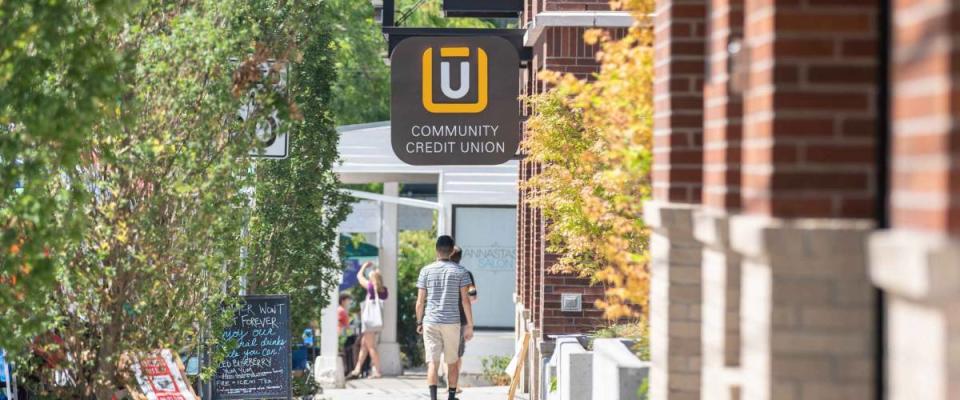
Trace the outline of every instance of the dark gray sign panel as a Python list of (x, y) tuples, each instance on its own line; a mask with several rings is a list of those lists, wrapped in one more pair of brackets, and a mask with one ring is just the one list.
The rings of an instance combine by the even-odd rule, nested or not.
[(522, 0), (443, 0), (443, 10), (446, 16), (453, 17), (517, 17), (519, 13), (523, 11), (523, 4)]
[(416, 37), (403, 40), (394, 50), (391, 57), (392, 81), (391, 112), (391, 134), (393, 151), (404, 162), (414, 165), (492, 165), (504, 163), (515, 155), (519, 144), (520, 130), (519, 105), (519, 59), (515, 47), (503, 38), (483, 36), (461, 36), (457, 37)]
[(291, 395), (290, 304), (288, 295), (277, 295), (275, 296), (245, 296), (240, 309), (236, 312), (234, 325), (223, 331), (222, 337), (224, 341), (235, 341), (237, 345), (218, 367), (213, 384), (213, 399), (289, 399)]

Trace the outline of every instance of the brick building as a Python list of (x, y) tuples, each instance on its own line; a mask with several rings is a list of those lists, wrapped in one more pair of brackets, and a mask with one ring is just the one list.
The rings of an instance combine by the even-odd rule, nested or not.
[[(527, 204), (525, 191), (520, 190), (518, 205), (516, 324), (518, 338), (527, 332), (531, 333), (530, 351), (525, 366), (524, 386), (536, 400), (542, 384), (541, 360), (549, 357), (553, 349), (551, 335), (557, 335), (589, 332), (604, 324), (601, 311), (592, 306), (603, 294), (603, 288), (591, 286), (588, 279), (551, 272), (557, 257), (546, 250), (544, 238), (548, 223), (540, 212)], [(522, 72), (522, 94), (534, 94), (545, 90), (544, 84), (535, 77), (544, 69), (572, 73), (584, 78), (599, 70), (595, 57), (596, 46), (586, 45), (583, 40), (584, 31), (591, 28), (607, 28), (614, 36), (623, 35), (634, 20), (627, 12), (610, 11), (609, 0), (526, 0), (520, 24), (526, 28), (525, 45), (532, 48), (533, 58)], [(583, 308), (579, 311), (561, 311), (561, 295), (579, 295)], [(522, 159), (519, 172), (521, 183), (538, 172), (538, 165)]]
[(908, 1), (800, 0), (658, 0), (655, 19), (656, 47), (654, 200), (646, 204), (646, 221), (653, 227), (651, 303), (651, 399), (960, 399), (960, 64), (960, 2), (949, 0)]

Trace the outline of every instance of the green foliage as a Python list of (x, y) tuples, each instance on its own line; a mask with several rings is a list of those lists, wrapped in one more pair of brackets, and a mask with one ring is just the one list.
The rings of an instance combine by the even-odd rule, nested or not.
[(631, 347), (631, 351), (641, 360), (650, 360), (649, 335), (649, 325), (643, 321), (628, 322), (615, 324), (599, 329), (593, 333), (591, 339), (602, 338), (622, 338), (635, 340), (635, 344)]
[(369, 183), (367, 184), (344, 184), (341, 186), (345, 189), (349, 189), (367, 192), (372, 193), (383, 194), (383, 183)]
[(641, 384), (638, 388), (637, 392), (637, 396), (638, 400), (647, 400), (649, 391), (649, 376), (644, 378)]
[[(219, 330), (231, 321), (230, 308), (236, 297), (223, 291), (222, 286), (235, 281), (242, 271), (239, 259), (247, 201), (241, 189), (249, 183), (245, 156), (253, 143), (247, 135), (231, 135), (244, 129), (234, 118), (240, 103), (234, 95), (252, 83), (247, 76), (231, 74), (238, 66), (229, 59), (257, 52), (253, 45), (257, 32), (238, 22), (244, 8), (232, 0), (209, 0), (173, 6), (164, 1), (144, 2), (125, 23), (124, 32), (113, 32), (107, 44), (122, 62), (112, 74), (100, 78), (120, 84), (120, 91), (108, 107), (89, 116), (94, 122), (75, 167), (47, 170), (51, 180), (85, 191), (76, 211), (88, 221), (82, 237), (67, 242), (62, 250), (50, 251), (57, 284), (53, 291), (34, 293), (46, 303), (33, 311), (35, 317), (45, 321), (64, 341), (58, 345), (52, 334), (38, 337), (32, 349), (47, 354), (43, 359), (29, 359), (24, 351), (16, 355), (39, 381), (34, 389), (54, 398), (109, 398), (117, 387), (130, 381), (122, 356), (126, 353), (162, 348), (196, 351), (202, 344), (213, 344)], [(53, 377), (47, 363), (69, 376), (77, 385), (59, 386), (49, 384)], [(240, 69), (260, 62), (253, 57), (240, 60)], [(54, 215), (67, 220), (74, 211), (64, 210)]]
[(507, 356), (488, 356), (481, 359), (483, 372), (482, 373), (483, 377), (489, 382), (494, 385), (508, 385), (510, 382), (510, 376), (505, 371), (511, 360), (511, 357)]
[(397, 292), (398, 306), (398, 340), (410, 366), (418, 366), (424, 363), (423, 345), (422, 338), (416, 331), (416, 302), (418, 291), (416, 284), (421, 268), (431, 263), (436, 259), (434, 245), (435, 238), (432, 231), (401, 231), (398, 238), (398, 288)]
[[(317, 393), (322, 392), (322, 387), (315, 381), (313, 374), (299, 373), (295, 372), (292, 378), (292, 390), (294, 398), (305, 400), (312, 400)], [(315, 398), (320, 399), (320, 396)]]
[[(386, 63), (387, 49), (379, 24), (373, 19), (374, 12), (371, 3), (366, 0), (326, 0), (327, 12), (323, 18), (324, 23), (334, 35), (330, 45), (333, 49), (332, 61), (336, 72), (336, 79), (333, 85), (330, 106), (337, 125), (383, 121), (389, 119), (390, 76), (389, 67)], [(412, 11), (403, 25), (413, 27), (494, 27), (490, 22), (472, 18), (444, 18), (440, 6), (441, 0), (428, 0), (414, 9), (417, 0), (399, 0), (396, 15), (398, 20), (405, 11)]]
[(551, 379), (549, 388), (549, 392), (551, 393), (555, 393), (558, 389), (558, 380), (557, 376), (552, 376)]
[(110, 42), (122, 29), (122, 21), (135, 3), (120, 0), (72, 1), (21, 0), (0, 2), (0, 114), (0, 322), (0, 347), (11, 349), (23, 348), (23, 340), (46, 328), (50, 321), (45, 314), (36, 312), (55, 280), (55, 255), (63, 251), (66, 245), (80, 237), (86, 218), (79, 208), (84, 200), (85, 189), (61, 178), (60, 174), (72, 174), (80, 156), (89, 150), (88, 140), (100, 114), (114, 111), (122, 84), (112, 78), (122, 66), (121, 54), (115, 50)]
[(370, 2), (363, 0), (327, 0), (327, 11), (324, 18), (324, 24), (328, 26), (333, 38), (330, 43), (333, 53), (331, 58), (337, 77), (333, 84), (330, 107), (337, 125), (342, 125), (389, 120), (390, 69), (383, 60), (386, 55), (386, 44), (380, 30), (379, 24), (373, 19), (374, 11)]
[(336, 228), (349, 212), (349, 199), (339, 192), (340, 182), (331, 169), (338, 158), (337, 151), (338, 136), (329, 112), (332, 96), (330, 86), (335, 77), (331, 62), (330, 35), (323, 23), (325, 10), (322, 0), (287, 3), (275, 11), (276, 27), (285, 27), (286, 31), (271, 33), (272, 37), (283, 37), (288, 31), (293, 39), (292, 45), (301, 53), (292, 63), (289, 90), (303, 119), (288, 121), (290, 132), (290, 158), (283, 160), (263, 160), (256, 163), (255, 212), (250, 222), (251, 238), (249, 292), (263, 294), (290, 294), (294, 332), (302, 331), (313, 320), (319, 319), (322, 309), (327, 303), (326, 289), (333, 285), (343, 265), (333, 252), (337, 238)]
[[(450, 28), (494, 28), (495, 24), (488, 20), (473, 18), (447, 18), (443, 16), (442, 5), (442, 0), (425, 0), (420, 3), (421, 0), (399, 0), (397, 6), (397, 22), (403, 26), (408, 27), (427, 27)], [(400, 21), (401, 16), (409, 11), (409, 16), (406, 20)]]

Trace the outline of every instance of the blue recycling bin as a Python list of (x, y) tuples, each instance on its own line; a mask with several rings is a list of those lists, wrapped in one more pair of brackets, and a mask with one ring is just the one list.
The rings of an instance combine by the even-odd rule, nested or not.
[(293, 370), (297, 371), (301, 371), (306, 369), (307, 365), (308, 353), (308, 349), (304, 346), (298, 345), (293, 347), (292, 352), (292, 366)]

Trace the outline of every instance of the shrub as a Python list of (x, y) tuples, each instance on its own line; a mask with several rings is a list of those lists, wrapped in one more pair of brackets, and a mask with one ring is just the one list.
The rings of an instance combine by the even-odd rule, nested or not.
[(591, 338), (591, 348), (592, 346), (592, 339), (601, 338), (620, 338), (631, 339), (635, 341), (634, 345), (630, 349), (639, 359), (648, 361), (650, 360), (649, 337), (649, 326), (642, 321), (635, 321), (633, 322), (623, 323), (611, 325), (597, 330), (593, 334)]
[(495, 385), (501, 386), (510, 384), (511, 377), (504, 371), (511, 362), (511, 357), (507, 356), (490, 356), (482, 358), (483, 377), (492, 384)]

